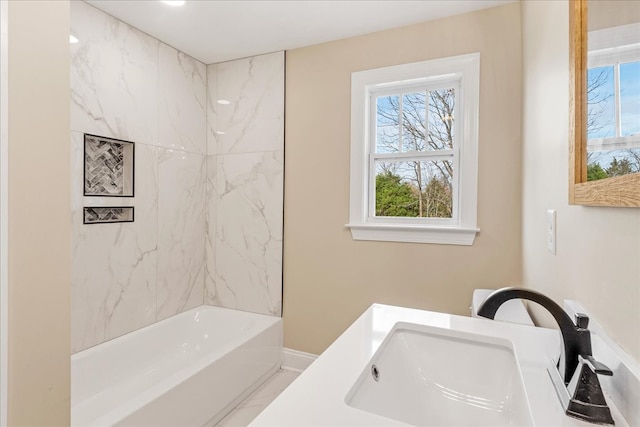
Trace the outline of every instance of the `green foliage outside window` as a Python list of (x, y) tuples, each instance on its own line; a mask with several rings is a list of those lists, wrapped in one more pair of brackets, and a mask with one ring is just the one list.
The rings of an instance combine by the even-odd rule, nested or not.
[(415, 217), (452, 218), (452, 200), (451, 187), (443, 180), (434, 177), (430, 179), (422, 192), (414, 184), (403, 181), (401, 177), (389, 171), (385, 171), (376, 175), (376, 216), (401, 217)]
[(588, 181), (592, 181), (602, 179), (608, 178), (607, 172), (604, 170), (602, 168), (598, 163), (589, 163), (587, 169), (587, 175)]
[(396, 175), (389, 171), (386, 171), (376, 176), (376, 216), (391, 216), (396, 217), (400, 216), (411, 217), (418, 217), (418, 198), (413, 194), (413, 190), (410, 184), (402, 181), (400, 176)]
[(619, 159), (615, 157), (612, 159), (609, 165), (606, 169), (602, 168), (598, 162), (590, 162), (587, 166), (587, 177), (588, 181), (592, 181), (597, 180), (640, 172), (640, 163), (638, 162), (639, 158), (637, 150), (628, 150), (632, 157)]

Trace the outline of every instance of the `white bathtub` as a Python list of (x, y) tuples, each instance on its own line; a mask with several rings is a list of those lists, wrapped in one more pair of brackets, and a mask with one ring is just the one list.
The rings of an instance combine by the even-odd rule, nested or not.
[(103, 426), (116, 425), (149, 426), (169, 425), (178, 426), (198, 426), (214, 424), (271, 375), (280, 368), (282, 345), (282, 319), (273, 317), (208, 306), (201, 306), (147, 327), (75, 354), (71, 357), (71, 424), (77, 426)]

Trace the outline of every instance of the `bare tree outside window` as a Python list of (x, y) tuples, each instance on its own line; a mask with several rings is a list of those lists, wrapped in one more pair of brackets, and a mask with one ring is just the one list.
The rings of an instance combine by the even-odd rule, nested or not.
[[(437, 155), (439, 151), (454, 149), (455, 127), (455, 89), (450, 87), (441, 89), (407, 93), (377, 98), (376, 131), (376, 153), (421, 153), (430, 152)], [(448, 153), (432, 160), (423, 158), (411, 160), (380, 161), (376, 163), (376, 216), (396, 216), (442, 218), (451, 218), (453, 213), (453, 168), (452, 155)]]
[[(636, 141), (636, 146), (640, 146), (640, 122), (638, 118), (640, 114), (640, 62), (635, 61), (607, 66), (590, 68), (587, 74), (587, 141), (599, 140), (604, 141), (627, 140)], [(587, 153), (587, 179), (590, 181), (628, 174), (640, 172), (640, 148), (635, 148), (632, 141), (630, 147), (624, 148), (606, 149), (606, 143), (599, 149), (589, 149)], [(616, 93), (616, 81), (619, 89)]]

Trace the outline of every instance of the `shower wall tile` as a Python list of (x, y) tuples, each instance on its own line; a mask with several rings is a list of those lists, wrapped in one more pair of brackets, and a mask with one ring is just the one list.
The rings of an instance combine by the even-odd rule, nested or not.
[(207, 72), (204, 64), (173, 48), (161, 43), (159, 47), (159, 146), (202, 154), (206, 153), (206, 86)]
[(213, 155), (217, 154), (217, 139), (219, 132), (223, 132), (218, 127), (217, 113), (216, 109), (220, 104), (217, 103), (218, 98), (217, 93), (217, 78), (218, 68), (217, 64), (207, 65), (207, 155)]
[(158, 234), (158, 267), (157, 316), (160, 320), (197, 306), (203, 304), (205, 264), (205, 155), (164, 149), (160, 149), (159, 159)]
[(215, 243), (215, 239), (217, 223), (217, 193), (216, 188), (217, 166), (217, 156), (213, 155), (209, 155), (206, 159), (206, 211), (205, 238), (206, 244), (205, 257), (206, 261), (205, 268), (205, 277), (204, 300), (206, 304), (208, 300), (212, 305), (216, 298), (214, 282), (215, 278), (215, 264), (216, 258)]
[[(80, 42), (71, 46), (71, 121), (73, 133), (73, 182), (72, 351), (76, 352), (145, 326), (203, 303), (205, 264), (205, 155), (207, 147), (206, 81), (207, 73), (205, 65), (81, 1), (71, 4), (71, 32)], [(83, 132), (135, 142), (135, 198), (104, 197), (83, 197)], [(135, 206), (135, 223), (82, 225), (83, 206)]]
[[(265, 151), (274, 151), (283, 149), (284, 131), (284, 51), (229, 62), (217, 64), (216, 99), (210, 101), (217, 121), (217, 131), (225, 133), (217, 135), (217, 154), (260, 152)], [(228, 100), (229, 104), (220, 104), (219, 101), (224, 102)]]
[[(72, 351), (76, 352), (153, 323), (156, 319), (157, 213), (158, 205), (155, 191), (142, 191), (136, 197), (136, 222), (128, 223), (82, 225), (82, 207), (87, 204), (82, 195), (83, 133), (72, 132), (72, 190), (72, 227), (73, 231), (72, 264)], [(142, 188), (157, 188), (157, 148), (143, 145), (136, 147), (136, 179)], [(105, 198), (91, 198), (89, 205), (106, 203)]]
[(205, 303), (264, 314), (281, 316), (282, 270), (283, 169), (284, 132), (284, 52), (260, 56), (207, 66), (208, 91), (207, 96), (207, 239), (206, 250)]
[(73, 1), (71, 5), (71, 34), (78, 38), (79, 42), (71, 45), (71, 129), (73, 130), (149, 144), (157, 144), (158, 136), (158, 61), (159, 41), (81, 1)]
[(281, 316), (282, 266), (283, 155), (283, 150), (259, 153), (218, 155), (215, 182), (215, 194), (217, 207), (216, 232), (214, 237), (215, 259), (214, 271), (210, 273), (214, 281), (207, 283), (206, 302), (217, 305), (265, 314)]

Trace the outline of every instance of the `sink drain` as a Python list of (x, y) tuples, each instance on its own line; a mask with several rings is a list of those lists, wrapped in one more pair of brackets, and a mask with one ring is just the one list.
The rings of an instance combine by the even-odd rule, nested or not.
[(371, 372), (373, 379), (377, 382), (379, 381), (380, 373), (378, 368), (374, 363), (371, 367)]

